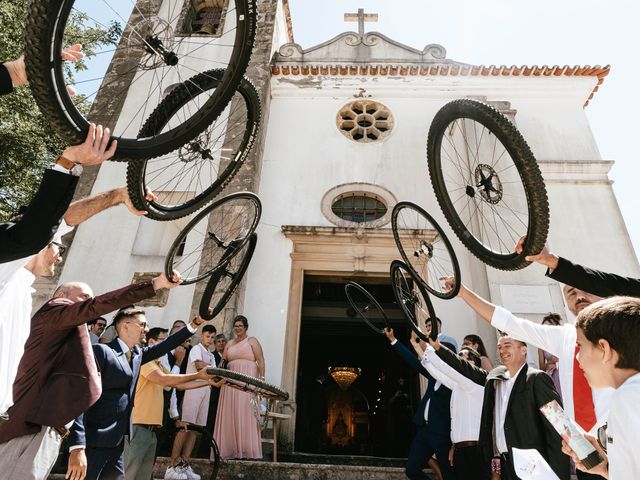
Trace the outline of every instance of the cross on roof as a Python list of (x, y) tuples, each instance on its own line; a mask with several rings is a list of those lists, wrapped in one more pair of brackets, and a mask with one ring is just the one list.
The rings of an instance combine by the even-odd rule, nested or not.
[(358, 31), (360, 35), (364, 35), (364, 22), (378, 22), (378, 14), (365, 14), (363, 8), (359, 8), (357, 13), (344, 13), (344, 22), (358, 21)]

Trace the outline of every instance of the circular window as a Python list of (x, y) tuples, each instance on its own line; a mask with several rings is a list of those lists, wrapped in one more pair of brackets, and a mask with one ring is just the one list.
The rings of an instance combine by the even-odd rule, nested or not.
[(388, 108), (377, 102), (369, 100), (356, 100), (348, 104), (341, 109), (337, 116), (337, 125), (342, 134), (354, 141), (361, 142), (372, 142), (380, 140), (388, 136), (391, 131), (394, 122), (393, 117)]
[(395, 196), (387, 189), (379, 185), (359, 182), (335, 186), (325, 193), (321, 202), (321, 210), (324, 216), (332, 223), (340, 227), (353, 228), (379, 228), (391, 222), (391, 214), (393, 207), (397, 202)]
[(344, 220), (351, 222), (360, 223), (371, 222), (383, 217), (387, 212), (387, 207), (377, 196), (370, 194), (359, 192), (354, 192), (338, 196), (334, 201), (331, 208), (333, 213), (338, 217)]

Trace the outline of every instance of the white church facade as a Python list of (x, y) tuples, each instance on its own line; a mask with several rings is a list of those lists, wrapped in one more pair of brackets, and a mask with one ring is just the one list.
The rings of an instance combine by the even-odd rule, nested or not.
[[(309, 49), (293, 43), (287, 1), (259, 2), (272, 7), (268, 73), (264, 90), (261, 140), (250, 185), (262, 201), (263, 213), (258, 229), (258, 245), (243, 284), (223, 315), (214, 321), (219, 330), (230, 334), (230, 318), (237, 312), (249, 317), (249, 334), (259, 338), (266, 356), (266, 380), (289, 390), (292, 420), (283, 425), (282, 442), (294, 448), (298, 394), (303, 375), (300, 364), (306, 349), (331, 351), (343, 344), (323, 332), (323, 325), (348, 339), (361, 356), (378, 340), (370, 334), (356, 337), (352, 328), (341, 333), (340, 319), (354, 323), (338, 300), (326, 305), (308, 300), (322, 298), (322, 289), (334, 291), (348, 279), (375, 285), (388, 283), (389, 262), (400, 257), (391, 234), (390, 214), (395, 202), (407, 200), (417, 203), (434, 216), (448, 234), (460, 262), (462, 281), (470, 288), (525, 317), (539, 320), (548, 312), (558, 312), (568, 318), (559, 284), (545, 277), (543, 268), (535, 265), (516, 272), (502, 272), (481, 264), (454, 236), (438, 207), (427, 171), (426, 142), (431, 119), (444, 104), (463, 97), (486, 101), (510, 117), (530, 145), (545, 179), (551, 212), (549, 242), (553, 251), (576, 262), (630, 276), (640, 276), (640, 269), (608, 176), (614, 161), (602, 159), (584, 110), (608, 72), (608, 67), (483, 66), (449, 60), (443, 47), (435, 44), (419, 49), (403, 45), (377, 32), (347, 32)], [(178, 229), (187, 222), (160, 223), (128, 214), (123, 207), (104, 212), (78, 228), (59, 281), (84, 280), (99, 294), (129, 283), (142, 275), (163, 270), (164, 257)], [(433, 300), (446, 333), (461, 342), (466, 333), (479, 333), (491, 352), (495, 351), (495, 332), (458, 300)], [(199, 302), (194, 286), (172, 289), (163, 307), (146, 306), (149, 325), (169, 327), (174, 320), (190, 317)], [(345, 198), (367, 196), (380, 212), (369, 222), (350, 221), (338, 204)], [(123, 184), (125, 166), (111, 162), (102, 166), (91, 189), (94, 194)], [(303, 332), (308, 317), (311, 333)], [(365, 357), (358, 367), (368, 368)], [(313, 345), (313, 334), (322, 345)], [(231, 188), (243, 189), (240, 181)]]

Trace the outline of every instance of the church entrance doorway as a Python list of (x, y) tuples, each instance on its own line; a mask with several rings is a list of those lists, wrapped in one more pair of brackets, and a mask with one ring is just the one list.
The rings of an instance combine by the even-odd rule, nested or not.
[(380, 302), (390, 319), (397, 338), (407, 345), (409, 330), (395, 301), (388, 277), (349, 277), (334, 275), (305, 275), (303, 284), (296, 395), (298, 409), (295, 427), (295, 451), (316, 454), (392, 457), (406, 457), (413, 432), (411, 418), (419, 400), (420, 388), (419, 379), (393, 350), (385, 336), (375, 334), (352, 309), (345, 296), (344, 287), (347, 281), (352, 280), (361, 284)]

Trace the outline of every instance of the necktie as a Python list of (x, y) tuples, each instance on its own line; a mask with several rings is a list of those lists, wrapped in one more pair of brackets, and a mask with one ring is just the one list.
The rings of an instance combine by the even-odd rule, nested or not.
[(580, 367), (577, 359), (578, 347), (577, 344), (574, 355), (573, 376), (573, 395), (575, 418), (576, 422), (587, 432), (596, 424), (596, 418), (591, 389), (587, 381), (583, 371)]
[(131, 362), (132, 352), (129, 350), (125, 352), (125, 357), (126, 357), (129, 364), (131, 364)]

